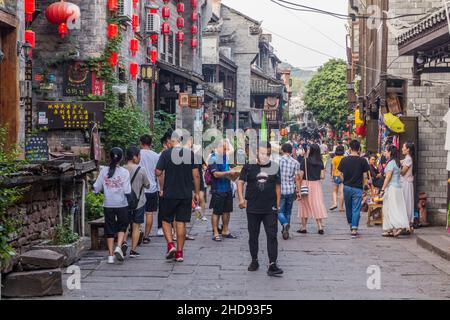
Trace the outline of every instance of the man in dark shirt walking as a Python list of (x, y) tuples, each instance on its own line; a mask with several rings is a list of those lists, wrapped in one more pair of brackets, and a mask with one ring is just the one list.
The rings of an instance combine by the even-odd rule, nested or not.
[(363, 189), (365, 176), (370, 169), (369, 165), (366, 159), (359, 156), (360, 148), (360, 143), (356, 140), (350, 141), (350, 152), (349, 156), (344, 158), (340, 163), (338, 170), (340, 173), (344, 186), (344, 199), (347, 219), (351, 229), (351, 234), (352, 238), (356, 238), (358, 236), (358, 232), (363, 193)]
[[(250, 271), (255, 271), (259, 269), (258, 254), (259, 246), (259, 238), (261, 223), (263, 223), (267, 238), (267, 244), (269, 259), (269, 267), (267, 272), (269, 276), (278, 276), (284, 273), (277, 265), (278, 251), (277, 231), (278, 227), (278, 213), (280, 205), (281, 193), (281, 186), (280, 175), (278, 165), (270, 161), (271, 147), (270, 143), (261, 141), (258, 150), (258, 158), (256, 164), (246, 164), (242, 170), (238, 184), (239, 207), (242, 209), (247, 208), (249, 239), (249, 244), (252, 261), (247, 269)], [(243, 192), (245, 183), (247, 184), (245, 196), (245, 201)]]

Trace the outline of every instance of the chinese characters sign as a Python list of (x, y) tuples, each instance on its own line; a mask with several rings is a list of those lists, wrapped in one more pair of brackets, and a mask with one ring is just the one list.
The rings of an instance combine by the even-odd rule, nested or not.
[(64, 70), (63, 88), (65, 96), (86, 96), (90, 94), (94, 95), (99, 96), (103, 95), (103, 81), (97, 78), (96, 73), (89, 70), (89, 67), (85, 63), (78, 61), (66, 64)]
[(104, 119), (105, 102), (71, 102), (45, 101), (43, 102), (38, 102), (37, 106), (39, 114), (39, 127), (46, 127), (51, 130), (52, 129), (83, 130), (91, 128), (95, 123), (102, 124)]
[(25, 149), (26, 159), (28, 161), (47, 161), (49, 157), (48, 146), (48, 142), (47, 138), (45, 134), (31, 134), (26, 137)]

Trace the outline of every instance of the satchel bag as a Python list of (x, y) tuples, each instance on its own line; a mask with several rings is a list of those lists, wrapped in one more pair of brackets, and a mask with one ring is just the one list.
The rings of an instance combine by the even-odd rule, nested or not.
[(304, 159), (305, 165), (305, 178), (306, 176), (307, 185), (302, 185), (301, 188), (300, 193), (302, 197), (305, 197), (309, 195), (308, 177), (307, 163), (307, 159), (306, 158)]

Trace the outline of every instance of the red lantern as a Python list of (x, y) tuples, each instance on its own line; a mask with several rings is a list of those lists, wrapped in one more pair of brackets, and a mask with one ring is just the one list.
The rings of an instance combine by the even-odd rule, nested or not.
[(72, 4), (67, 2), (61, 1), (60, 2), (56, 2), (47, 7), (45, 14), (48, 21), (53, 24), (59, 25), (63, 23), (66, 23), (69, 18), (72, 14), (73, 13), (70, 9), (70, 7), (74, 5)]
[(112, 23), (108, 25), (108, 37), (109, 39), (113, 39), (117, 37), (118, 35), (118, 25), (113, 23)]
[(65, 37), (65, 36), (68, 32), (68, 28), (66, 24), (67, 23), (61, 23), (58, 28), (58, 31), (62, 39), (63, 38)]
[(196, 9), (198, 6), (198, 0), (192, 0), (190, 1), (192, 9)]
[(35, 0), (25, 0), (25, 9), (26, 21), (28, 22), (32, 22), (33, 18), (33, 14), (35, 11)]
[(130, 51), (132, 52), (132, 56), (134, 57), (138, 51), (139, 49), (139, 41), (136, 39), (134, 38), (130, 40)]
[(198, 46), (198, 40), (196, 38), (192, 38), (191, 41), (191, 47), (193, 48), (197, 48)]
[(168, 22), (164, 22), (162, 25), (162, 29), (161, 31), (164, 35), (168, 35), (170, 32), (170, 24)]
[(178, 31), (176, 35), (176, 40), (179, 42), (183, 42), (185, 38), (185, 35), (183, 31)]
[(158, 53), (156, 48), (154, 47), (153, 46), (150, 52), (150, 58), (152, 63), (155, 64), (157, 60)]
[(117, 66), (118, 62), (118, 53), (116, 52), (111, 52), (109, 59), (109, 65), (113, 67)]
[(364, 126), (360, 126), (362, 127), (357, 127), (355, 131), (355, 133), (359, 136), (363, 136), (363, 138), (366, 134), (366, 127)]
[(133, 62), (131, 63), (130, 64), (130, 74), (132, 78), (132, 79), (136, 79), (138, 73), (138, 69), (139, 67), (137, 63)]
[(191, 16), (191, 20), (194, 22), (198, 21), (198, 13), (196, 12), (192, 12), (190, 18)]
[(190, 31), (192, 35), (196, 35), (198, 32), (198, 26), (196, 25), (192, 25), (191, 29), (190, 30)]
[(163, 19), (167, 20), (168, 19), (170, 18), (171, 12), (169, 7), (163, 7), (162, 10), (162, 15)]
[(118, 9), (118, 0), (108, 0), (108, 7), (109, 11), (114, 12), (116, 12)]
[(139, 2), (139, 0), (133, 0), (133, 7), (136, 8), (137, 8), (137, 6)]
[(183, 29), (185, 25), (185, 21), (183, 17), (178, 17), (177, 20), (177, 25), (178, 29)]
[(26, 30), (25, 32), (25, 36), (24, 38), (26, 43), (29, 43), (31, 46), (31, 48), (35, 48), (35, 32), (34, 32), (31, 30)]
[(136, 31), (139, 26), (139, 16), (137, 14), (133, 14), (132, 17), (132, 26), (134, 31)]
[(177, 11), (180, 15), (181, 14), (185, 12), (185, 6), (183, 2), (181, 2), (177, 4)]
[(153, 43), (157, 43), (158, 39), (158, 34), (152, 34), (150, 37), (150, 38), (152, 42)]

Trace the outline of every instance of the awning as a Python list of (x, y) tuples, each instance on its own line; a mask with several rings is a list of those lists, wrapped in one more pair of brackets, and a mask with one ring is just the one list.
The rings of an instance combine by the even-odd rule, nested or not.
[(162, 70), (163, 70), (174, 74), (184, 78), (198, 84), (203, 84), (204, 82), (203, 76), (197, 74), (191, 71), (178, 67), (169, 64), (161, 61), (157, 61), (157, 65), (161, 71)]

